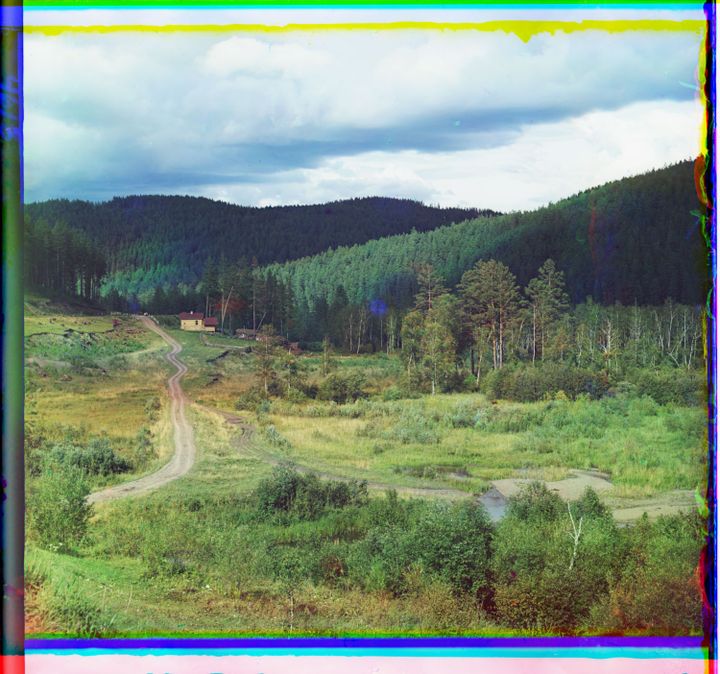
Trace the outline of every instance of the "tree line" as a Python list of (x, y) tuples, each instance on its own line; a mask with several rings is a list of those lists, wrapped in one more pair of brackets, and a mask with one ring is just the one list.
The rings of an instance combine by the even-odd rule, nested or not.
[(108, 272), (103, 289), (105, 295), (114, 292), (126, 299), (151, 295), (157, 287), (191, 289), (200, 281), (207, 257), (219, 264), (222, 256), (232, 251), (232, 260), (256, 258), (260, 265), (296, 259), (340, 246), (361, 243), (372, 239), (413, 230), (427, 231), (444, 224), (462, 221), (481, 213), (476, 209), (430, 207), (412, 200), (369, 197), (308, 206), (246, 207), (202, 198), (174, 196), (128, 196), (97, 204), (83, 201), (53, 200), (27, 205), (25, 210), (28, 217), (54, 222), (65, 221), (91, 239), (108, 259)]
[(93, 301), (99, 299), (101, 282), (107, 270), (106, 260), (101, 251), (82, 233), (62, 222), (52, 225), (42, 219), (36, 220), (26, 216), (24, 234), (24, 273), (26, 287), (50, 293), (80, 297), (86, 300)]
[(408, 308), (418, 290), (418, 276), (412, 271), (422, 264), (431, 265), (446, 284), (455, 285), (479, 259), (495, 259), (510, 268), (524, 287), (544, 261), (551, 257), (564, 272), (570, 302), (580, 304), (588, 297), (599, 304), (660, 305), (669, 297), (683, 304), (703, 304), (709, 284), (708, 250), (703, 236), (701, 211), (694, 187), (692, 162), (683, 163), (595, 188), (535, 211), (477, 218), (425, 232), (412, 232), (328, 251), (316, 256), (268, 266), (268, 271), (291, 287), (296, 302), (299, 333), (311, 332), (319, 314), (322, 319), (324, 305), (347, 301), (357, 307), (379, 299), (390, 307)]

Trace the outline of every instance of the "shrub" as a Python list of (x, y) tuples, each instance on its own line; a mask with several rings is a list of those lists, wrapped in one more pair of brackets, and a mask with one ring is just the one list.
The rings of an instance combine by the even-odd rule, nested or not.
[(271, 476), (259, 484), (254, 493), (254, 498), (260, 513), (266, 516), (282, 513), (291, 513), (302, 519), (317, 519), (327, 508), (342, 508), (352, 505), (362, 505), (367, 503), (368, 498), (367, 483), (355, 481), (343, 482), (331, 480), (321, 480), (314, 474), (304, 475), (287, 466), (275, 467)]
[(152, 442), (152, 436), (148, 427), (141, 427), (136, 435), (135, 444), (133, 452), (133, 462), (136, 468), (140, 468), (144, 466), (150, 461), (156, 457), (157, 455)]
[(703, 523), (697, 515), (692, 513), (662, 518), (652, 524), (645, 516), (637, 525), (627, 530), (628, 546), (622, 567), (605, 598), (593, 611), (591, 624), (605, 631), (620, 632), (640, 631), (662, 635), (699, 633), (702, 628), (702, 604), (697, 572), (702, 537), (701, 530)]
[(508, 508), (508, 515), (518, 520), (527, 521), (553, 521), (563, 516), (565, 508), (563, 502), (557, 494), (550, 491), (544, 483), (537, 481), (533, 481), (523, 486), (518, 494), (509, 499)]
[(264, 392), (264, 390), (258, 387), (254, 387), (241, 394), (235, 404), (235, 409), (246, 411), (256, 411), (261, 404), (266, 401), (267, 397)]
[(691, 406), (696, 405), (707, 399), (707, 384), (704, 373), (699, 371), (690, 371), (677, 368), (673, 369), (667, 369), (658, 370), (641, 370), (633, 373), (632, 378), (637, 387), (638, 394), (648, 396), (660, 405), (673, 404)]
[(401, 389), (397, 386), (393, 385), (386, 388), (382, 391), (381, 398), (384, 401), (396, 401), (401, 399), (405, 397)]
[(264, 430), (264, 436), (268, 443), (273, 446), (283, 450), (291, 449), (291, 443), (281, 434), (277, 430), (274, 425), (269, 425)]
[(124, 472), (131, 468), (130, 463), (124, 459), (117, 456), (113, 450), (107, 437), (102, 436), (89, 439), (86, 446), (80, 446), (66, 440), (53, 446), (48, 455), (47, 460), (51, 463), (77, 468), (88, 475), (107, 475)]
[(66, 551), (71, 550), (82, 541), (86, 534), (89, 520), (92, 513), (92, 507), (87, 503), (86, 499), (90, 491), (85, 478), (85, 473), (72, 465), (55, 464), (47, 466), (39, 477), (29, 485), (26, 514), (29, 538), (36, 541), (44, 548), (56, 551)]
[[(569, 505), (574, 517), (571, 521), (568, 509), (557, 496), (536, 485), (532, 485), (511, 501), (508, 516), (499, 524), (495, 539), (492, 565), (495, 581), (495, 607), (499, 620), (512, 627), (548, 633), (574, 633), (584, 623), (597, 603), (607, 596), (610, 582), (619, 575), (624, 562), (625, 549), (620, 532), (610, 513), (592, 490), (588, 489), (579, 500)], [(572, 534), (579, 532), (577, 539)]]
[(445, 580), (458, 592), (468, 592), (474, 595), (489, 595), (489, 585), (492, 535), (493, 527), (484, 508), (475, 502), (449, 505), (441, 503), (434, 503), (423, 510), (412, 535), (416, 543), (416, 557), (426, 570)]
[(339, 403), (353, 402), (359, 398), (365, 395), (363, 388), (365, 385), (365, 379), (362, 373), (355, 371), (346, 372), (339, 371), (330, 373), (318, 386), (317, 398), (321, 400), (327, 400)]
[(483, 380), (483, 390), (490, 396), (496, 399), (504, 399), (525, 402), (537, 401), (554, 397), (562, 392), (566, 396), (574, 399), (583, 394), (587, 395), (591, 398), (601, 398), (608, 390), (611, 383), (603, 373), (556, 363), (545, 363), (534, 366), (527, 365), (507, 366), (490, 372)]
[(403, 412), (398, 422), (388, 430), (383, 433), (383, 437), (388, 440), (393, 440), (405, 444), (417, 443), (418, 444), (437, 444), (440, 440), (440, 435), (430, 420), (424, 415), (422, 411), (411, 409)]
[(487, 410), (487, 406), (480, 406), (475, 403), (467, 402), (462, 402), (455, 405), (451, 411), (444, 415), (442, 419), (443, 423), (453, 428), (470, 428), (475, 427), (482, 419)]

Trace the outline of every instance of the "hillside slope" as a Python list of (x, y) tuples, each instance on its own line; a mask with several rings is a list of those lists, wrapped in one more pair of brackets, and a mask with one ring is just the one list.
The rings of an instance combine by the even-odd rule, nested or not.
[(296, 301), (309, 309), (322, 298), (330, 303), (341, 286), (352, 303), (381, 298), (397, 306), (407, 306), (416, 290), (412, 266), (421, 263), (431, 263), (449, 286), (458, 282), (463, 272), (480, 259), (495, 258), (507, 264), (524, 286), (546, 258), (553, 258), (565, 273), (572, 301), (581, 302), (587, 297), (606, 304), (616, 303), (660, 304), (667, 298), (694, 305), (704, 301), (707, 278), (706, 251), (697, 213), (700, 206), (694, 187), (693, 164), (688, 161), (638, 176), (618, 180), (532, 212), (514, 213), (492, 218), (481, 217), (426, 232), (415, 232), (343, 248), (269, 268), (280, 278), (292, 285)]
[(231, 261), (256, 258), (260, 264), (280, 262), (314, 254), (339, 246), (361, 243), (377, 238), (416, 230), (426, 231), (478, 215), (477, 209), (439, 209), (408, 200), (381, 198), (354, 199), (320, 205), (255, 208), (239, 206), (203, 198), (172, 196), (132, 196), (97, 204), (84, 201), (55, 200), (27, 205), (24, 213), (31, 222), (43, 220), (51, 224), (64, 223), (85, 233), (105, 255), (110, 269), (105, 288), (114, 287), (123, 295), (136, 295), (162, 285), (193, 284), (198, 281), (204, 264), (209, 258), (218, 261), (223, 254)]

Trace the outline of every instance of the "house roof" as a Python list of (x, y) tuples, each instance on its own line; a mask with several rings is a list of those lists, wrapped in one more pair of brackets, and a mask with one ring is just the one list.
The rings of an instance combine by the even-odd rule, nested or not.
[(209, 327), (216, 327), (218, 324), (218, 319), (215, 317), (209, 317), (204, 319), (204, 326)]
[(203, 313), (187, 312), (182, 312), (178, 315), (180, 320), (202, 320), (204, 317)]

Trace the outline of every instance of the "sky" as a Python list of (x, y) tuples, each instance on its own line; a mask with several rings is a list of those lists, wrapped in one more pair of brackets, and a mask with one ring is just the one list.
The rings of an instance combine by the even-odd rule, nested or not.
[(188, 194), (255, 206), (316, 203), (362, 196), (389, 196), (415, 199), (429, 204), (525, 211), (618, 178), (694, 157), (700, 149), (702, 114), (696, 78), (701, 36), (693, 32), (597, 31), (542, 33), (525, 42), (506, 32), (405, 30), (401, 31), (304, 31), (281, 33), (96, 33), (26, 34), (24, 72), (25, 198), (28, 202), (60, 197), (99, 200), (130, 194)]

